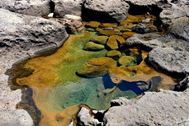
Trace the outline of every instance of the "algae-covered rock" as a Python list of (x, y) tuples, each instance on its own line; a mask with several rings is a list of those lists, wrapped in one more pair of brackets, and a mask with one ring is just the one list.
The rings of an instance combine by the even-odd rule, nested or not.
[(100, 26), (100, 27), (105, 28), (116, 28), (117, 27), (117, 23), (102, 23)]
[(85, 45), (84, 50), (92, 51), (96, 51), (103, 50), (104, 49), (104, 45), (98, 44), (93, 42), (89, 42)]
[(115, 61), (111, 58), (105, 57), (102, 57), (98, 58), (94, 58), (90, 60), (85, 64), (81, 67), (81, 69), (77, 71), (77, 73), (79, 76), (88, 77), (93, 77), (102, 76), (107, 73), (109, 68), (116, 67), (117, 64), (116, 61)]
[(119, 47), (119, 43), (121, 45), (125, 43), (125, 39), (121, 36), (115, 35), (113, 35), (109, 37), (107, 44), (108, 47), (112, 49), (118, 49)]
[(119, 60), (119, 64), (123, 66), (130, 66), (135, 64), (135, 58), (131, 56), (122, 56)]
[(134, 32), (123, 32), (122, 35), (122, 37), (126, 39), (131, 37), (136, 33)]
[(120, 34), (120, 31), (117, 29), (112, 29), (108, 30), (108, 29), (97, 28), (96, 30), (99, 34), (108, 36)]
[(91, 21), (89, 22), (88, 22), (84, 25), (87, 27), (94, 28), (98, 28), (100, 24), (100, 23), (95, 21)]
[(96, 36), (90, 40), (92, 41), (99, 44), (106, 44), (108, 37), (106, 36)]
[(113, 59), (117, 58), (116, 59), (120, 57), (121, 56), (121, 52), (116, 50), (112, 50), (108, 52), (107, 52), (106, 56), (108, 57), (115, 58)]

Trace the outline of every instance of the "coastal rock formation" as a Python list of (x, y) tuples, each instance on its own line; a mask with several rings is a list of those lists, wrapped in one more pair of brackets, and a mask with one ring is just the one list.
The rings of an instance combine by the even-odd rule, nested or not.
[(52, 0), (52, 2), (53, 2), (55, 6), (54, 9), (55, 17), (63, 17), (67, 14), (75, 15), (80, 16), (81, 14), (82, 9), (82, 5), (84, 1), (85, 0)]
[(36, 124), (29, 113), (22, 109), (17, 109), (18, 102), (22, 101), (23, 95), (23, 91), (19, 89), (14, 91), (10, 89), (9, 81), (8, 80), (8, 76), (4, 73), (9, 69), (10, 69), (15, 62), (22, 59), (32, 55), (39, 51), (50, 48), (57, 48), (62, 45), (63, 42), (68, 36), (64, 28), (64, 26), (54, 21), (52, 21), (42, 18), (24, 15), (7, 11), (9, 10), (0, 9), (0, 66), (0, 111), (0, 126), (10, 126), (14, 125), (25, 126), (32, 126), (36, 125)]
[(49, 3), (50, 0), (1, 0), (0, 3), (0, 8), (3, 8), (14, 12), (28, 15), (39, 16), (47, 16), (50, 12), (51, 14), (51, 9)]
[(164, 91), (157, 93), (153, 92), (149, 92), (145, 93), (145, 95), (138, 99), (129, 100), (125, 98), (120, 99), (112, 101), (116, 104), (120, 105), (122, 106), (114, 106), (109, 109), (105, 114), (104, 118), (104, 125), (107, 126), (117, 126), (115, 125), (124, 126), (132, 126), (130, 125), (140, 126), (144, 125), (149, 126), (159, 126), (157, 125), (166, 126), (183, 125), (187, 125), (188, 123), (188, 110), (185, 109), (188, 108), (188, 91), (182, 92), (181, 93), (170, 91)]
[(18, 52), (18, 50), (23, 51), (27, 51), (27, 53), (33, 53), (38, 50), (38, 51), (44, 48), (45, 47), (57, 47), (61, 45), (63, 40), (67, 37), (67, 34), (64, 28), (64, 26), (56, 22), (41, 18), (30, 16), (25, 16), (20, 14), (16, 14), (7, 10), (1, 9), (0, 10), (0, 42), (1, 48), (5, 48), (6, 49), (1, 49), (1, 54), (3, 51), (12, 50), (10, 51), (15, 50), (13, 51)]
[[(111, 102), (112, 107), (111, 107), (106, 111), (101, 114), (97, 120), (94, 115), (90, 111), (85, 108), (81, 109), (78, 116), (81, 119), (79, 120), (80, 124), (86, 124), (89, 126), (95, 126), (95, 122), (98, 122), (100, 126), (102, 125), (107, 126), (132, 126), (130, 125), (140, 126), (144, 125), (149, 126), (155, 126), (160, 125), (165, 126), (184, 125), (188, 125), (188, 112), (186, 109), (188, 106), (188, 90), (182, 92), (166, 91), (162, 91), (157, 93), (155, 92), (148, 92), (143, 96), (138, 97), (140, 98), (135, 99), (131, 99), (131, 100), (124, 97), (120, 97), (119, 99), (113, 100)], [(80, 114), (84, 113), (83, 116)], [(85, 119), (83, 118), (86, 117)]]
[(162, 70), (167, 71), (171, 73), (184, 73), (188, 72), (188, 63), (189, 65), (188, 61), (188, 57), (189, 57), (187, 52), (180, 51), (176, 51), (172, 48), (156, 48), (152, 50), (149, 54), (148, 59), (149, 63), (153, 65), (155, 68), (160, 69), (164, 69)]
[(107, 21), (110, 22), (115, 22), (113, 21), (119, 22), (126, 18), (128, 14), (129, 5), (124, 1), (120, 0), (90, 0), (86, 0), (84, 4), (83, 12), (84, 12), (82, 16), (83, 16), (84, 20), (101, 20), (105, 22)]

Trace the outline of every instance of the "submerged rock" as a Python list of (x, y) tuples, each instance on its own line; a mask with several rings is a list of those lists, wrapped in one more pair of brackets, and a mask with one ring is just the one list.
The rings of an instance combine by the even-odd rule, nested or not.
[(85, 45), (84, 49), (90, 51), (96, 51), (103, 50), (104, 49), (104, 45), (93, 43), (95, 42), (89, 42)]
[(109, 36), (96, 36), (92, 38), (91, 41), (92, 41), (99, 44), (104, 44), (102, 45), (106, 44), (108, 37)]
[(85, 64), (84, 65), (81, 69), (77, 71), (77, 74), (84, 77), (94, 77), (101, 76), (105, 75), (108, 71), (109, 68), (116, 67), (117, 63), (113, 59), (106, 57), (102, 57), (98, 58), (94, 58), (90, 60)]
[(117, 59), (122, 55), (120, 51), (114, 50), (110, 50), (112, 51), (108, 51), (106, 55), (108, 57), (110, 57), (114, 59)]
[(130, 56), (123, 56), (118, 60), (120, 61), (118, 61), (120, 65), (125, 66), (130, 66), (135, 65), (135, 63), (136, 59), (134, 57)]
[(172, 48), (154, 48), (149, 54), (148, 58), (148, 62), (155, 67), (155, 68), (164, 70), (171, 73), (180, 73), (180, 74), (188, 72), (188, 52), (184, 51), (177, 51)]
[(121, 36), (115, 35), (111, 35), (113, 36), (110, 36), (107, 42), (107, 46), (111, 49), (118, 49), (119, 47), (119, 45), (121, 45), (125, 43), (125, 39)]
[(89, 21), (91, 22), (88, 22), (84, 25), (88, 28), (98, 28), (100, 24), (99, 22), (93, 21)]
[(87, 20), (102, 20), (103, 22), (107, 21), (108, 22), (115, 22), (113, 21), (119, 22), (126, 18), (128, 14), (129, 5), (125, 1), (119, 0), (108, 0), (110, 1), (104, 0), (86, 0), (85, 4), (84, 5), (84, 11), (83, 18), (85, 18)]

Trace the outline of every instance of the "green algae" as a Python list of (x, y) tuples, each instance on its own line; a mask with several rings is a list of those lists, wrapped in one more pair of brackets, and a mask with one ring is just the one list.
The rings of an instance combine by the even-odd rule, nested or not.
[[(110, 105), (110, 100), (123, 96), (127, 96), (129, 99), (137, 96), (132, 90), (122, 91), (114, 86), (116, 88), (106, 88), (104, 77), (105, 74), (109, 74), (112, 80), (117, 79), (126, 80), (132, 82), (141, 80), (146, 81), (153, 76), (161, 76), (163, 79), (162, 85), (166, 85), (166, 89), (174, 82), (171, 78), (160, 73), (149, 67), (144, 61), (147, 56), (148, 52), (142, 52), (142, 62), (137, 66), (136, 60), (139, 53), (138, 49), (132, 49), (120, 50), (120, 46), (125, 44), (125, 39), (126, 39), (136, 33), (131, 32), (131, 27), (145, 19), (143, 15), (137, 16), (133, 16), (129, 15), (128, 19), (124, 20), (119, 24), (102, 23), (93, 21), (84, 23), (86, 27), (83, 32), (78, 33), (74, 35), (70, 35), (69, 39), (65, 42), (63, 46), (54, 53), (48, 56), (43, 56), (31, 59), (27, 61), (24, 68), (33, 70), (32, 74), (26, 77), (21, 78), (17, 78), (16, 82), (20, 85), (26, 85), (33, 89), (33, 98), (37, 106), (40, 110), (43, 118), (41, 119), (40, 126), (67, 126), (69, 122), (75, 118), (75, 116), (79, 110), (81, 104), (85, 104), (95, 109), (107, 109)], [(108, 54), (108, 50), (104, 49), (95, 51), (84, 50), (84, 48), (89, 41), (99, 44), (103, 47), (107, 42), (107, 46), (111, 45), (111, 49), (118, 49), (116, 50), (111, 50)], [(119, 66), (119, 57), (122, 55), (132, 56), (130, 57), (132, 58), (124, 60), (121, 64), (123, 66)], [(101, 59), (106, 57), (104, 56), (110, 56), (111, 58), (106, 63)], [(77, 72), (84, 75), (84, 77), (78, 76)], [(118, 58), (114, 58), (115, 53)], [(113, 62), (110, 66), (109, 64)], [(92, 78), (85, 78), (90, 77)]]

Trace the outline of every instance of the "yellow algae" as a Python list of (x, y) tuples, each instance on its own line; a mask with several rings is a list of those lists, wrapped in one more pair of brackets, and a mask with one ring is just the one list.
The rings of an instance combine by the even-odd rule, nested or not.
[(99, 27), (100, 23), (96, 21), (89, 21), (91, 22), (87, 22), (85, 25), (86, 27), (95, 28)]
[[(174, 86), (175, 82), (172, 77), (169, 76), (159, 72), (147, 65), (144, 60), (138, 65), (137, 65), (126, 67), (116, 67), (109, 69), (109, 74), (115, 78), (117, 78), (119, 80), (125, 80), (130, 82), (142, 80), (146, 81), (150, 79), (152, 77), (156, 76), (160, 76), (162, 79), (162, 81), (160, 85), (160, 88), (165, 89), (171, 89), (172, 85)], [(147, 53), (145, 53), (141, 55), (143, 55), (143, 58), (147, 57)]]
[[(125, 39), (126, 39), (136, 34), (130, 30), (136, 24), (142, 22), (146, 19), (151, 19), (146, 21), (154, 30), (153, 22), (155, 21), (155, 17), (150, 15), (129, 15), (127, 19), (121, 22), (119, 27), (114, 23), (102, 23), (93, 21), (82, 23), (89, 29), (76, 35), (72, 35), (65, 41), (64, 45), (53, 54), (48, 56), (44, 56), (38, 57), (28, 60), (24, 66), (24, 68), (33, 70), (32, 74), (26, 77), (16, 79), (17, 84), (29, 86), (33, 91), (33, 99), (37, 107), (42, 112), (41, 120), (39, 126), (67, 126), (71, 121), (75, 120), (75, 116), (80, 108), (80, 104), (84, 103), (91, 106), (90, 107), (98, 109), (107, 108), (111, 99), (121, 96), (128, 96), (129, 92), (122, 92), (119, 90), (111, 92), (111, 96), (105, 95), (105, 87), (108, 82), (103, 81), (105, 74), (110, 74), (112, 80), (125, 80), (130, 82), (137, 81), (146, 81), (155, 76), (159, 76), (163, 79), (159, 87), (165, 89), (170, 89), (175, 82), (172, 78), (155, 70), (146, 64), (144, 60), (147, 58), (148, 52), (135, 48), (126, 48), (126, 50), (120, 50), (119, 46), (125, 43)], [(87, 51), (83, 49), (88, 45), (88, 46), (92, 47), (92, 44), (96, 46), (101, 47), (102, 51)], [(134, 63), (138, 56), (142, 56), (142, 62), (139, 64)], [(112, 50), (108, 52), (103, 48), (106, 43)], [(118, 60), (121, 55), (125, 55), (125, 60)], [(81, 76), (86, 77), (94, 77), (92, 78), (81, 78)], [(119, 66), (118, 62), (120, 62), (124, 66)], [(89, 30), (94, 32), (86, 32)], [(125, 53), (129, 50), (129, 54)], [(118, 58), (114, 58), (117, 54)], [(133, 63), (133, 65), (129, 64)]]
[(96, 30), (99, 34), (109, 36), (113, 35), (120, 34), (120, 31), (117, 29), (106, 30), (101, 28), (97, 28)]

